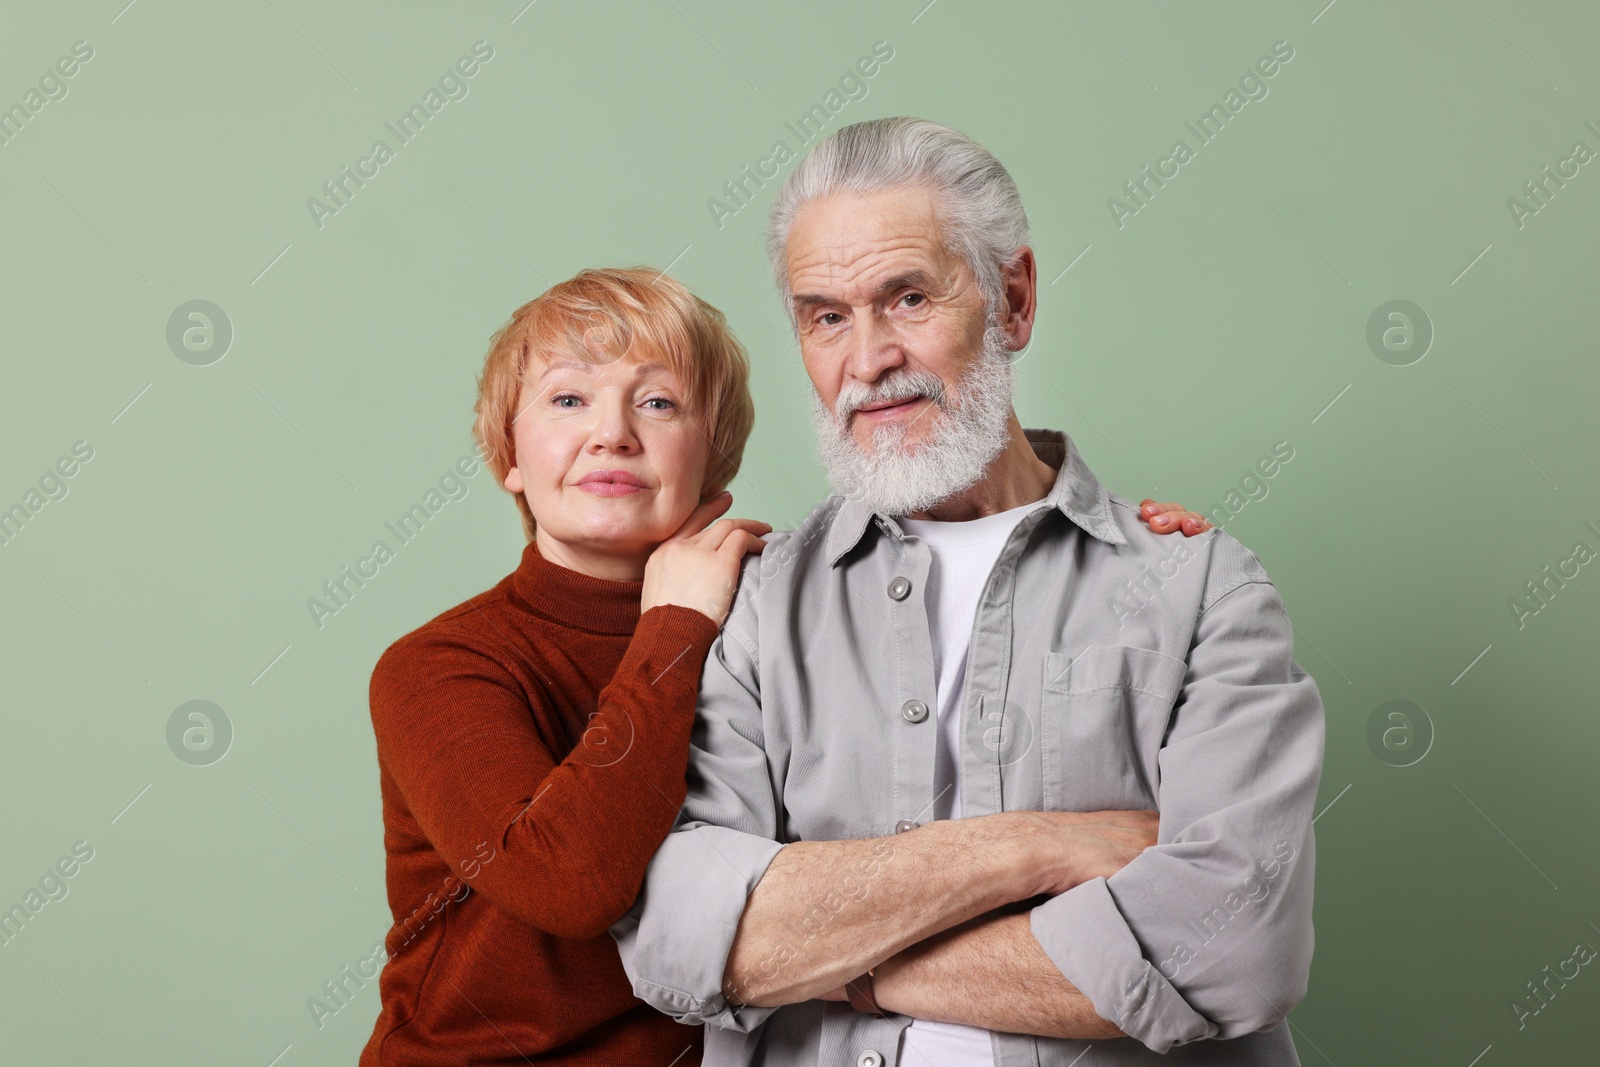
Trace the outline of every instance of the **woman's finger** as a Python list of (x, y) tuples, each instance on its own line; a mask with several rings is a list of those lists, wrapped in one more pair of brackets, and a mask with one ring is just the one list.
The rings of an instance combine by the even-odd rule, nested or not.
[(717, 549), (718, 554), (727, 557), (736, 564), (748, 552), (761, 552), (768, 543), (750, 529), (739, 529), (732, 532)]
[(717, 521), (699, 536), (705, 546), (714, 549), (720, 549), (736, 533), (747, 533), (758, 538), (761, 534), (771, 532), (772, 528), (770, 524), (758, 520), (738, 518), (724, 518)]
[(1179, 503), (1165, 503), (1146, 498), (1140, 504), (1140, 517), (1154, 532), (1165, 533), (1180, 531), (1187, 536), (1194, 536), (1212, 529), (1213, 525), (1200, 514), (1189, 510)]
[(1150, 527), (1157, 532), (1169, 532), (1181, 531), (1187, 536), (1195, 536), (1213, 528), (1212, 524), (1202, 515), (1186, 510), (1181, 509), (1158, 515), (1150, 520)]
[(703, 529), (693, 534), (688, 538), (699, 545), (713, 547), (719, 545), (733, 527), (736, 520), (729, 517), (724, 517), (712, 522)]

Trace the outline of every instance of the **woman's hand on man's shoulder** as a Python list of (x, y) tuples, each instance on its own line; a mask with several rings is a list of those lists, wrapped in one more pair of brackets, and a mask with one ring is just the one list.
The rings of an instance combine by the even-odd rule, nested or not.
[(659, 605), (674, 604), (700, 611), (720, 626), (726, 617), (736, 589), (744, 555), (764, 550), (766, 544), (761, 535), (772, 531), (771, 524), (751, 519), (717, 518), (731, 507), (732, 495), (725, 490), (698, 506), (673, 535), (654, 550), (646, 564), (641, 601), (641, 613)]

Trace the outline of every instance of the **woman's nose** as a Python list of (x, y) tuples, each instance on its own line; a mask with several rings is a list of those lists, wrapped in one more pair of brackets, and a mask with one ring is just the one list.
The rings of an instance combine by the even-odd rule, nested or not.
[(639, 446), (638, 439), (627, 413), (619, 407), (600, 410), (591, 438), (590, 451), (611, 451), (629, 453), (637, 450)]

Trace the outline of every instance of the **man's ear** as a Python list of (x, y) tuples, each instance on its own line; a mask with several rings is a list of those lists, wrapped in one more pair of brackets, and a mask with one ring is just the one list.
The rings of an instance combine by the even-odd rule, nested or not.
[(1013, 352), (1020, 352), (1028, 346), (1037, 307), (1037, 286), (1036, 261), (1031, 247), (1023, 246), (1002, 270), (1003, 327), (1010, 336)]

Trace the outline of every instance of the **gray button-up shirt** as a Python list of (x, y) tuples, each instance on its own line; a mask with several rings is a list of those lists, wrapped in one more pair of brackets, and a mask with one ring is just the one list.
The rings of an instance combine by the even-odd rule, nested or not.
[[(1031, 908), (1031, 930), (1051, 960), (1128, 1038), (1097, 1042), (992, 1032), (995, 1067), (1068, 1067), (1092, 1046), (1091, 1064), (1298, 1065), (1285, 1014), (1305, 995), (1313, 946), (1314, 811), (1324, 747), (1324, 714), (1316, 685), (1292, 658), (1293, 633), (1281, 600), (1257, 557), (1220, 529), (1192, 538), (1151, 534), (1132, 503), (1101, 486), (1063, 432), (1027, 430), (1035, 454), (1059, 471), (1051, 491), (1014, 530), (993, 568), (975, 614), (960, 715), (963, 817), (1013, 810), (1157, 809), (1159, 841), (1109, 878), (1094, 878)], [(688, 770), (688, 794), (677, 825), (652, 860), (637, 905), (611, 929), (638, 997), (685, 1023), (704, 1022), (706, 1067), (854, 1065), (871, 1052), (896, 1067), (905, 1016), (874, 1018), (838, 1002), (813, 1001), (774, 1008), (729, 1005), (721, 987), (724, 968), (747, 897), (785, 842), (883, 837), (927, 819), (933, 808), (937, 717), (905, 715), (908, 700), (938, 706), (926, 605), (931, 551), (890, 518), (836, 495), (745, 563), (738, 594), (705, 666)], [(875, 867), (818, 903), (811, 919), (822, 921), (861, 894)]]

